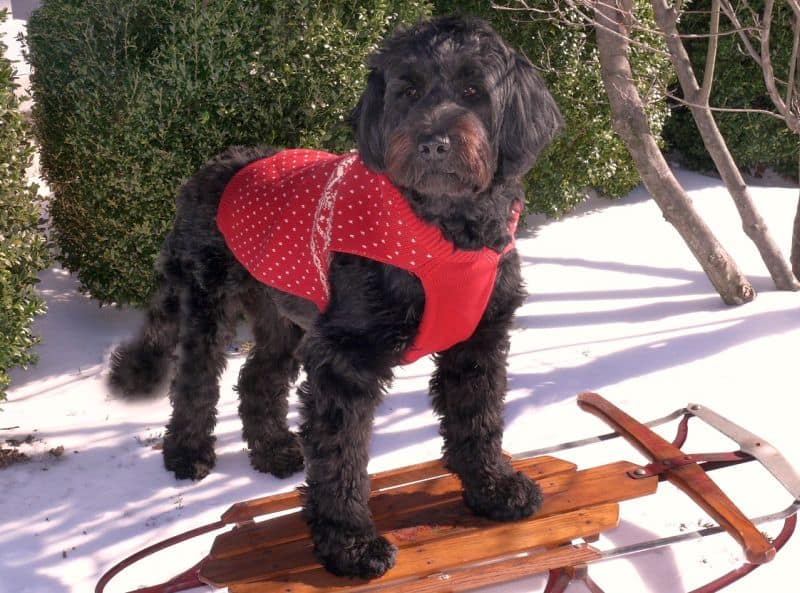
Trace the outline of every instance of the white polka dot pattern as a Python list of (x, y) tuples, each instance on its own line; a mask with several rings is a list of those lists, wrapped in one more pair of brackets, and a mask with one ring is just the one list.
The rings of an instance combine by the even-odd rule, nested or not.
[(488, 249), (472, 251), (458, 250), (444, 238), (438, 228), (419, 219), (387, 177), (368, 170), (356, 153), (339, 156), (315, 150), (292, 149), (252, 163), (238, 172), (224, 189), (217, 216), (217, 224), (232, 252), (247, 270), (260, 281), (281, 290), (313, 301), (321, 311), (326, 309), (330, 297), (327, 276), (332, 252), (350, 253), (399, 267), (413, 273), (421, 280), (427, 298), (417, 338), (405, 355), (405, 362), (410, 362), (423, 355), (442, 350), (469, 337), (476, 327), (491, 294), (500, 254)]

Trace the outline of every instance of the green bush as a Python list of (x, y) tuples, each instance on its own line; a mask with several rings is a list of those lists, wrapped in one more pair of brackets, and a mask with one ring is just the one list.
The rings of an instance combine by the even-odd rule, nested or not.
[(45, 0), (28, 22), (28, 49), (33, 71), (35, 131), (41, 145), (42, 167), (54, 195), (51, 208), (54, 234), (62, 263), (77, 274), (83, 289), (102, 302), (144, 303), (153, 285), (152, 264), (174, 215), (174, 197), (177, 186), (210, 156), (233, 144), (272, 144), (280, 146), (308, 146), (340, 151), (352, 147), (352, 138), (343, 121), (363, 88), (365, 55), (395, 26), (429, 14), (429, 4), (420, 0), (300, 0), (293, 2), (257, 0), (95, 0)]
[[(787, 127), (784, 122), (762, 114), (716, 112), (714, 116), (731, 153), (740, 168), (754, 172), (769, 167), (797, 179), (799, 139)], [(736, 34), (720, 36), (714, 82), (710, 99), (711, 106), (730, 108), (753, 108), (775, 110), (766, 90), (761, 69), (747, 53)], [(668, 145), (677, 152), (685, 166), (699, 170), (713, 169), (714, 165), (703, 144), (689, 109), (683, 106), (676, 106), (673, 114), (663, 132)], [(791, 24), (793, 17), (788, 3), (779, 2), (775, 4), (770, 46), (776, 77), (786, 79), (792, 47)], [(684, 16), (679, 23), (680, 32), (687, 34), (708, 35), (710, 0), (696, 0), (691, 7), (694, 12)], [(698, 80), (702, 80), (708, 40), (701, 37), (684, 40)], [(753, 26), (752, 16), (744, 10), (739, 16), (744, 26)], [(762, 0), (754, 0), (749, 4), (757, 11), (763, 10)], [(721, 27), (733, 28), (722, 16)], [(754, 37), (754, 47), (759, 48), (759, 42)]]
[[(27, 182), (25, 170), (30, 165), (33, 153), (26, 126), (18, 110), (18, 103), (14, 95), (14, 72), (9, 61), (3, 57), (6, 47), (0, 42), (0, 399), (5, 399), (6, 389), (10, 382), (9, 369), (34, 363), (36, 358), (30, 349), (38, 340), (31, 334), (31, 324), (35, 316), (44, 312), (44, 303), (35, 292), (38, 271), (48, 264), (46, 244), (36, 203), (36, 187)], [(6, 19), (6, 10), (1, 10), (0, 23)]]
[[(508, 42), (523, 53), (539, 68), (564, 116), (565, 129), (537, 163), (528, 179), (527, 205), (530, 210), (557, 217), (566, 213), (585, 198), (587, 189), (593, 189), (608, 197), (618, 197), (627, 194), (639, 181), (639, 176), (624, 143), (612, 132), (610, 110), (602, 82), (596, 45), (591, 27), (587, 26), (578, 14), (562, 6), (567, 23), (556, 23), (532, 12), (492, 10), (490, 3), (477, 0), (435, 0), (437, 12), (470, 14), (486, 18)], [(668, 111), (658, 91), (665, 88), (670, 79), (670, 65), (664, 56), (642, 50), (639, 45), (631, 45), (631, 62), (655, 135), (659, 136)], [(634, 0), (637, 17), (646, 25), (653, 25), (650, 1)], [(637, 41), (660, 47), (661, 40), (639, 31), (634, 34)], [(552, 0), (534, 0), (527, 3), (532, 9), (547, 9), (552, 7)]]

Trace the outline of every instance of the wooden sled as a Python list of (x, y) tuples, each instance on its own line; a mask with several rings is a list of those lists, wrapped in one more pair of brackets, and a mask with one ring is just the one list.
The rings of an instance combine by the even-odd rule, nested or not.
[[(544, 493), (543, 507), (533, 518), (503, 524), (474, 516), (462, 502), (460, 482), (438, 460), (372, 475), (371, 511), (378, 530), (398, 548), (396, 566), (381, 577), (370, 581), (332, 576), (315, 560), (306, 526), (299, 512), (300, 499), (296, 491), (233, 504), (219, 521), (158, 543), (117, 564), (98, 582), (95, 592), (101, 593), (112, 578), (135, 561), (181, 541), (232, 525), (230, 530), (217, 536), (208, 555), (192, 568), (165, 583), (131, 593), (171, 593), (206, 584), (215, 587), (226, 587), (232, 593), (454, 593), (507, 582), (537, 573), (550, 572), (544, 593), (562, 593), (571, 580), (582, 580), (592, 593), (603, 593), (587, 574), (586, 565), (725, 531), (741, 545), (747, 564), (694, 592), (715, 592), (772, 559), (793, 533), (800, 504), (800, 477), (776, 450), (763, 440), (706, 408), (693, 404), (646, 425), (638, 422), (595, 393), (583, 393), (578, 398), (579, 407), (605, 420), (616, 432), (511, 457), (512, 466), (538, 482)], [(656, 493), (659, 481), (668, 480), (682, 490), (718, 522), (720, 526), (604, 551), (590, 545), (601, 533), (618, 525), (620, 502)], [(794, 501), (781, 511), (755, 519), (747, 518), (707, 475), (706, 471), (757, 459), (790, 493)], [(601, 441), (618, 436), (622, 436), (653, 462), (644, 466), (622, 461), (582, 470), (547, 453)], [(732, 453), (684, 454), (681, 450), (691, 417), (700, 418), (738, 443), (741, 449)], [(648, 428), (681, 417), (677, 439), (669, 443)], [(775, 540), (769, 541), (755, 524), (784, 518), (784, 528)]]

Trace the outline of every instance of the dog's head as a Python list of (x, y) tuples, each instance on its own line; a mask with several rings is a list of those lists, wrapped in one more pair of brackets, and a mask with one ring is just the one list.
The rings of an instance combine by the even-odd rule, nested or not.
[(543, 148), (547, 146), (561, 126), (561, 115), (552, 97), (528, 60), (508, 47), (486, 22), (477, 19), (442, 17), (396, 32), (369, 60), (370, 71), (366, 88), (352, 116), (361, 157), (370, 168), (387, 174), (394, 184), (427, 196), (464, 196), (482, 192), (497, 178), (519, 177), (528, 171)]

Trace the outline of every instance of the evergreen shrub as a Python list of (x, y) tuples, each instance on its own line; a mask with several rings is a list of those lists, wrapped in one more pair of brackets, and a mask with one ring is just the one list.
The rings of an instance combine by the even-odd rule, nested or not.
[(415, 0), (272, 0), (93, 0), (45, 0), (29, 21), (27, 41), (33, 74), (35, 132), (40, 143), (43, 170), (54, 194), (51, 207), (54, 236), (63, 265), (78, 275), (82, 288), (103, 303), (143, 304), (153, 287), (152, 265), (174, 215), (174, 198), (177, 186), (210, 157), (233, 144), (264, 144), (315, 147), (339, 152), (353, 147), (351, 135), (344, 121), (364, 85), (366, 55), (398, 24), (415, 21), (431, 12), (427, 2)]
[[(6, 390), (10, 383), (9, 369), (35, 363), (35, 355), (30, 349), (38, 340), (30, 330), (35, 316), (44, 313), (44, 302), (36, 293), (37, 273), (48, 265), (47, 247), (36, 200), (36, 186), (27, 182), (26, 169), (31, 163), (33, 152), (26, 124), (18, 110), (18, 102), (14, 94), (14, 71), (11, 64), (4, 56), (6, 47), (0, 42), (0, 399), (5, 399)], [(0, 10), (0, 24), (6, 19), (7, 11)]]

